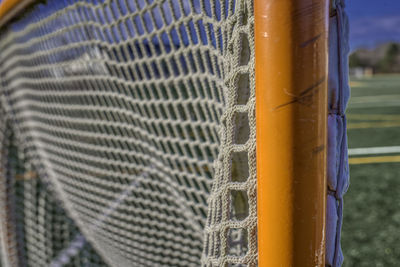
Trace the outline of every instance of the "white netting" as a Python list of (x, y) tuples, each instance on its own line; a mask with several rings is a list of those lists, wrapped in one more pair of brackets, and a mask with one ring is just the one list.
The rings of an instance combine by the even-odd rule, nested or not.
[(251, 266), (257, 265), (256, 228), (256, 187), (255, 154), (253, 0), (162, 0), (64, 1), (49, 0), (44, 4), (37, 4), (0, 31), (0, 93), (2, 118), (0, 122), (1, 162), (2, 177), (0, 195), (9, 210), (2, 214), (2, 240), (3, 256), (21, 266), (97, 266), (101, 265), (124, 266)]
[[(14, 229), (8, 229), (7, 233), (14, 233), (14, 235), (5, 239), (8, 243), (13, 242), (12, 246), (6, 244), (8, 254), (7, 257), (10, 261), (9, 266), (105, 266), (102, 259), (98, 256), (80, 233), (72, 221), (65, 214), (60, 204), (56, 200), (46, 184), (42, 180), (37, 177), (38, 173), (32, 169), (26, 169), (30, 164), (24, 164), (24, 160), (19, 157), (13, 134), (9, 132), (10, 134), (7, 139), (7, 147), (2, 151), (7, 151), (8, 155), (2, 155), (2, 161), (5, 165), (2, 169), (7, 171), (4, 176), (6, 179), (6, 190), (2, 190), (3, 196), (7, 196), (7, 202), (8, 210), (3, 221), (9, 223), (9, 228), (12, 224)], [(63, 253), (67, 247), (70, 253)]]

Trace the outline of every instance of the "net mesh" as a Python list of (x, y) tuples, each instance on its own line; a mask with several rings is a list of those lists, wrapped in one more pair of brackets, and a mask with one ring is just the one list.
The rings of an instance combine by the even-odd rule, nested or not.
[(8, 210), (2, 213), (2, 248), (9, 264), (33, 266), (199, 266), (254, 266), (257, 262), (256, 229), (255, 123), (253, 0), (178, 0), (156, 1), (152, 0), (64, 1), (49, 0), (36, 5), (0, 30), (0, 97), (1, 113), (0, 130), (2, 176), (0, 194)]
[[(7, 233), (16, 233), (9, 241), (14, 241), (13, 252), (9, 257), (13, 258), (12, 266), (105, 266), (102, 260), (93, 250), (80, 233), (69, 217), (66, 216), (61, 204), (57, 202), (50, 187), (37, 177), (38, 173), (33, 169), (28, 169), (30, 164), (24, 164), (24, 160), (19, 157), (13, 134), (9, 133), (7, 145), (5, 149), (8, 153), (6, 156), (7, 160), (5, 163), (7, 172), (5, 176), (7, 179), (6, 187), (8, 208), (6, 221), (15, 226), (14, 229), (8, 229)], [(66, 248), (70, 249), (66, 253)]]

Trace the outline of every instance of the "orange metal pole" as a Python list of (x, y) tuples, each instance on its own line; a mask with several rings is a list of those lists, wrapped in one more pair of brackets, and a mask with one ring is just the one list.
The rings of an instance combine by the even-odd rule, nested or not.
[(4, 15), (8, 13), (11, 9), (21, 2), (21, 0), (3, 0), (0, 4), (0, 18), (4, 17)]
[(257, 132), (258, 234), (259, 266), (283, 267), (324, 266), (325, 252), (326, 162), (327, 122), (327, 52), (329, 0), (255, 0), (256, 113)]
[(7, 21), (11, 19), (23, 9), (28, 5), (33, 2), (35, 1), (33, 0), (3, 0), (0, 4), (0, 27), (2, 27)]

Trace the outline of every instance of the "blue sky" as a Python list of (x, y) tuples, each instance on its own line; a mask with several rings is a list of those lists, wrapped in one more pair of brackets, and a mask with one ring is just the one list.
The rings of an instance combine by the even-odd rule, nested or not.
[(396, 41), (400, 42), (400, 0), (347, 0), (346, 9), (350, 19), (350, 38), (351, 48), (354, 49), (360, 47), (373, 47), (377, 44), (389, 41)]

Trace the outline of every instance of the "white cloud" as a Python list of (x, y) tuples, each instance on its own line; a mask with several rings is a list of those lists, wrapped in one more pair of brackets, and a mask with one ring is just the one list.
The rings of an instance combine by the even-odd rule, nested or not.
[(374, 47), (378, 44), (390, 41), (395, 41), (400, 42), (400, 16), (380, 16), (378, 17), (365, 17), (358, 19), (350, 20), (350, 38), (351, 50), (360, 47)]
[(380, 35), (385, 34), (393, 35), (396, 34), (400, 34), (400, 16), (388, 16), (384, 17), (377, 17), (363, 18), (352, 21), (350, 21), (351, 35), (360, 36), (366, 35), (372, 37), (376, 34)]

